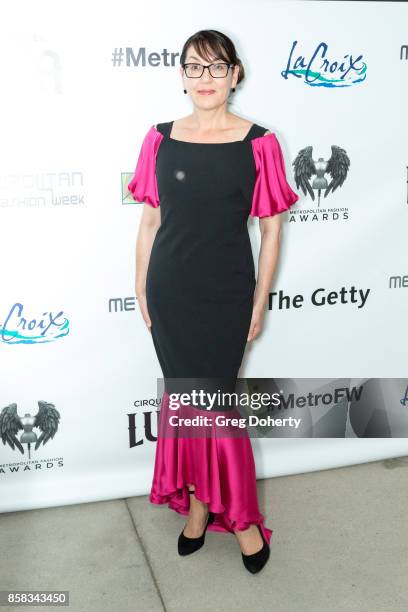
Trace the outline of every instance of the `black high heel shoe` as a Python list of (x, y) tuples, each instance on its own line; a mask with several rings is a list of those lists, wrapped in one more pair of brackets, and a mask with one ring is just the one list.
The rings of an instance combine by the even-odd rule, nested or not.
[[(190, 554), (196, 551), (202, 547), (204, 543), (205, 539), (206, 530), (208, 525), (213, 522), (215, 516), (213, 512), (209, 512), (204, 530), (201, 536), (194, 538), (189, 538), (184, 535), (184, 528), (178, 539), (178, 554), (184, 556)], [(188, 489), (189, 494), (194, 494), (196, 491)]]
[(250, 572), (254, 574), (257, 573), (264, 567), (268, 560), (270, 555), (270, 549), (269, 545), (265, 539), (261, 529), (259, 525), (257, 525), (259, 531), (263, 542), (263, 546), (260, 550), (253, 554), (247, 555), (241, 552), (244, 566)]

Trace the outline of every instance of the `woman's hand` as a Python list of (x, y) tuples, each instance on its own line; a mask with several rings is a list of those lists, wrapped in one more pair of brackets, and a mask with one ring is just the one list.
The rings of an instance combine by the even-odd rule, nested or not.
[(265, 312), (265, 307), (262, 303), (262, 305), (254, 305), (253, 310), (250, 327), (247, 339), (248, 342), (254, 340), (260, 333), (262, 329)]
[(138, 294), (137, 297), (139, 305), (140, 310), (144, 321), (145, 321), (146, 325), (150, 332), (151, 332), (151, 322), (148, 311), (147, 304), (146, 294)]

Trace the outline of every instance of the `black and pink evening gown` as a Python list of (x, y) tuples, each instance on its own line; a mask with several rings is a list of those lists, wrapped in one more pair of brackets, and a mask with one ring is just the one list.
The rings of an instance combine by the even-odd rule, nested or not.
[[(290, 208), (299, 198), (287, 182), (283, 154), (275, 133), (265, 134), (266, 128), (253, 123), (244, 140), (224, 143), (195, 143), (176, 140), (170, 137), (173, 121), (150, 127), (143, 140), (133, 177), (127, 187), (135, 200), (160, 209), (161, 223), (154, 240), (147, 270), (146, 291), (152, 338), (165, 383), (160, 412), (153, 478), (149, 499), (152, 503), (163, 504), (183, 515), (189, 512), (188, 484), (194, 484), (196, 497), (207, 504), (216, 517), (208, 527), (208, 531), (229, 532), (246, 529), (252, 524), (259, 524), (267, 541), (271, 540), (272, 530), (266, 527), (258, 505), (255, 464), (250, 439), (246, 430), (238, 436), (212, 435), (185, 437), (176, 428), (169, 436), (169, 417), (175, 412), (169, 409), (169, 395), (177, 386), (178, 381), (216, 381), (224, 389), (234, 389), (246, 345), (251, 320), (256, 277), (247, 224), (248, 216), (263, 217), (278, 214)], [(181, 406), (178, 415), (203, 415), (203, 407)], [(213, 414), (229, 414), (218, 405)]]

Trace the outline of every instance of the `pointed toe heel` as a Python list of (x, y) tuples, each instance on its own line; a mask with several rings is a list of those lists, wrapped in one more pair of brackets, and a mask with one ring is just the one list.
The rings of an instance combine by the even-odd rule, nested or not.
[(257, 525), (260, 534), (263, 542), (263, 546), (260, 550), (253, 554), (247, 555), (241, 553), (244, 566), (250, 573), (254, 574), (259, 572), (266, 564), (269, 558), (270, 554), (270, 549), (269, 545), (265, 539), (261, 529), (259, 525)]
[[(200, 549), (203, 545), (205, 541), (205, 537), (207, 528), (209, 524), (213, 522), (215, 517), (214, 513), (209, 512), (204, 530), (201, 536), (194, 538), (189, 538), (184, 535), (184, 528), (179, 536), (178, 541), (178, 555), (185, 556), (191, 554)], [(194, 491), (189, 490), (189, 494), (194, 494)]]

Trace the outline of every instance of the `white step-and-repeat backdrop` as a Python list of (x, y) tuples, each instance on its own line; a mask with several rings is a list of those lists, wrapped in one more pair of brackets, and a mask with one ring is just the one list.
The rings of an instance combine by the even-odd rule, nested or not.
[[(408, 5), (403, 3), (347, 2), (285, 2), (236, 0), (193, 6), (188, 2), (136, 3), (122, 0), (109, 5), (73, 0), (66, 2), (18, 2), (3, 9), (0, 32), (2, 94), (0, 115), (1, 137), (0, 198), (1, 238), (0, 363), (0, 512), (146, 494), (150, 491), (160, 399), (160, 371), (151, 337), (142, 319), (134, 293), (135, 243), (143, 205), (134, 201), (127, 190), (143, 137), (152, 124), (179, 118), (192, 112), (179, 75), (179, 55), (184, 41), (199, 29), (216, 28), (233, 38), (247, 75), (233, 96), (230, 111), (269, 128), (277, 134), (285, 157), (288, 180), (301, 199), (284, 217), (284, 237), (263, 332), (247, 350), (241, 372), (250, 389), (270, 385), (308, 398), (309, 429), (290, 439), (278, 434), (252, 440), (259, 478), (323, 469), (407, 454), (407, 368), (408, 214), (407, 195)], [(293, 162), (309, 148), (315, 172), (296, 185)], [(261, 243), (257, 219), (248, 219), (255, 263)], [(321, 400), (343, 389), (341, 407)], [(355, 398), (365, 399), (360, 415)]]

